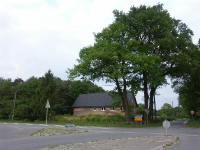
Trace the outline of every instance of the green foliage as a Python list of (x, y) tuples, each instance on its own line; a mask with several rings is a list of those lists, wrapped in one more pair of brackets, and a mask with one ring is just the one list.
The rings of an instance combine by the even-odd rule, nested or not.
[[(153, 105), (148, 105), (153, 103), (153, 96), (155, 95), (156, 89), (166, 83), (166, 76), (173, 76), (174, 72), (178, 72), (180, 71), (175, 71), (178, 65), (175, 61), (182, 60), (182, 56), (187, 55), (187, 52), (191, 50), (194, 45), (191, 38), (193, 34), (191, 30), (187, 26), (179, 20), (173, 19), (165, 9), (164, 11), (162, 4), (159, 4), (151, 7), (144, 6), (136, 7), (132, 6), (128, 13), (116, 10), (114, 11), (115, 21), (99, 33), (95, 34), (95, 41), (94, 45), (81, 49), (79, 56), (78, 64), (74, 66), (74, 68), (70, 70), (70, 77), (74, 78), (79, 77), (87, 79), (96, 80), (102, 79), (108, 82), (115, 83), (119, 95), (121, 96), (123, 104), (128, 102), (122, 98), (127, 96), (125, 96), (123, 91), (130, 87), (135, 95), (140, 89), (144, 94), (145, 109), (150, 109), (150, 115), (152, 115)], [(123, 106), (127, 112), (128, 107), (124, 105)]]
[(123, 124), (126, 120), (124, 116), (116, 114), (117, 115), (102, 115), (92, 114), (87, 114), (89, 115), (72, 116), (67, 115), (63, 116), (62, 115), (58, 116), (56, 116), (56, 120), (59, 121), (63, 121), (69, 123), (83, 122), (94, 123), (118, 123), (123, 122)]
[(159, 119), (164, 120), (164, 119), (171, 120), (179, 119), (183, 119), (188, 117), (183, 108), (181, 107), (177, 107), (173, 108), (170, 104), (166, 103), (165, 103), (158, 112)]
[(131, 124), (127, 124), (125, 116), (119, 115), (95, 115), (92, 114), (88, 115), (73, 116), (67, 115), (60, 115), (56, 116), (56, 123), (66, 124), (68, 123), (72, 123), (76, 125), (87, 126), (97, 126), (114, 127), (156, 127), (161, 126), (161, 122), (156, 122), (150, 123), (147, 125), (134, 123), (132, 122)]
[(145, 110), (144, 104), (138, 104), (137, 111), (136, 109), (137, 114), (144, 114), (144, 110)]
[(12, 107), (12, 100), (1, 99), (0, 102), (0, 118), (2, 119), (6, 119), (10, 118)]
[(192, 110), (193, 110), (197, 113), (195, 113), (195, 118), (200, 118), (199, 110), (200, 106), (200, 81), (200, 75), (199, 77), (200, 71), (200, 50), (196, 47), (194, 47), (191, 51), (186, 54), (183, 58), (177, 61), (177, 65), (178, 63), (176, 70), (179, 70), (179, 72), (174, 75), (175, 80), (174, 81), (174, 85), (177, 93), (179, 93), (179, 102), (184, 109), (187, 114), (191, 117), (190, 112)]
[(113, 101), (111, 105), (114, 107), (121, 107), (122, 105), (121, 99), (117, 92), (113, 91), (111, 91), (110, 90), (109, 95), (112, 97)]
[(159, 113), (161, 117), (169, 120), (173, 120), (172, 119), (174, 115), (173, 109), (171, 105), (167, 103), (163, 104), (163, 106), (161, 108), (160, 113)]
[(73, 112), (72, 105), (77, 97), (81, 94), (100, 92), (103, 92), (104, 90), (91, 82), (87, 81), (64, 81), (54, 76), (50, 70), (45, 74), (45, 75), (39, 78), (33, 77), (29, 78), (28, 80), (24, 81), (20, 79), (16, 79), (12, 82), (10, 79), (6, 80), (7, 79), (0, 78), (0, 119), (10, 119), (12, 114), (13, 108), (13, 104), (14, 94), (16, 91), (16, 96), (14, 114), (14, 119), (25, 120), (32, 120), (30, 121), (39, 120), (45, 120), (46, 111), (45, 107), (47, 99), (49, 100), (51, 108), (49, 110), (49, 119), (54, 119), (56, 114), (72, 114)]
[(184, 107), (178, 106), (174, 108), (173, 107), (174, 117), (177, 119), (181, 119), (188, 118), (188, 115), (183, 108)]
[(200, 120), (190, 120), (188, 124), (190, 127), (200, 128)]

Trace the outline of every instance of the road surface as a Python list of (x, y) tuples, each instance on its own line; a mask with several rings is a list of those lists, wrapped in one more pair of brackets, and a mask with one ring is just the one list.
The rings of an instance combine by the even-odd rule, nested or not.
[[(153, 136), (164, 135), (165, 133), (162, 127), (150, 128), (116, 128), (94, 127), (77, 127), (79, 128), (88, 130), (88, 132), (76, 134), (62, 135), (58, 136), (42, 137), (33, 137), (29, 135), (39, 129), (48, 127), (44, 125), (27, 124), (9, 123), (0, 123), (0, 150), (33, 150), (45, 147), (52, 146), (60, 144), (68, 144), (78, 142), (85, 142), (94, 140), (98, 140), (114, 138), (132, 137), (141, 136)], [(180, 137), (180, 142), (172, 147), (168, 147), (167, 150), (199, 150), (200, 144), (200, 129), (184, 127), (181, 122), (176, 122), (172, 124), (172, 127), (168, 130), (168, 134), (178, 136)], [(58, 127), (63, 128), (63, 126), (50, 125), (49, 127)]]

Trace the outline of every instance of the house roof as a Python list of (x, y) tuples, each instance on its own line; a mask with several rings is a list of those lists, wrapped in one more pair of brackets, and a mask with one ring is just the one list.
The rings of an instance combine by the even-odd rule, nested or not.
[(79, 96), (74, 103), (72, 107), (102, 107), (111, 106), (111, 105), (113, 101), (112, 97), (106, 93), (94, 93), (90, 94), (83, 94), (79, 95)]
[(127, 92), (127, 95), (128, 101), (132, 101), (130, 100), (134, 97), (133, 96), (131, 92)]

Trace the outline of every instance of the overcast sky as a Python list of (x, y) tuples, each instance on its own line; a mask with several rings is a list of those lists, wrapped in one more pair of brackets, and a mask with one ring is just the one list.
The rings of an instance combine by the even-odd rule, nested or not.
[[(171, 16), (181, 20), (189, 26), (189, 28), (193, 30), (194, 34), (193, 40), (196, 44), (200, 35), (200, 1), (198, 0), (116, 0), (0, 0), (0, 77), (13, 79), (19, 77), (25, 80), (33, 76), (42, 76), (50, 68), (55, 75), (65, 80), (67, 76), (66, 72), (67, 68), (72, 68), (78, 57), (80, 49), (94, 43), (94, 38), (93, 34), (101, 31), (105, 27), (112, 23), (114, 19), (112, 12), (115, 9), (122, 10), (127, 12), (131, 6), (139, 6), (143, 4), (150, 6), (154, 5), (160, 2), (164, 4), (164, 8), (168, 10)], [(177, 96), (168, 85), (157, 92), (161, 95), (157, 96), (159, 108), (164, 102), (172, 103), (170, 102), (174, 99), (174, 105), (177, 105)], [(141, 93), (137, 96), (139, 101), (143, 101)], [(113, 86), (102, 86), (106, 89), (111, 89)], [(104, 85), (103, 83), (99, 83), (99, 85)]]

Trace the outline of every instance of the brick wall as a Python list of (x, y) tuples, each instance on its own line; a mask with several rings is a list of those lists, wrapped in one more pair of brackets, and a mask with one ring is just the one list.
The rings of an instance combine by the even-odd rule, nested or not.
[(96, 110), (93, 109), (95, 108), (74, 108), (74, 115), (90, 114), (106, 114), (110, 115), (115, 114), (120, 114), (118, 113), (122, 114), (123, 113), (120, 108), (116, 108), (113, 110), (110, 109), (112, 108), (105, 108), (105, 111), (102, 111), (102, 108), (96, 108)]

